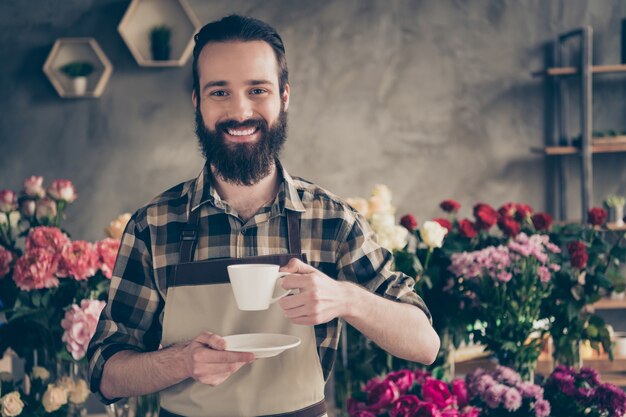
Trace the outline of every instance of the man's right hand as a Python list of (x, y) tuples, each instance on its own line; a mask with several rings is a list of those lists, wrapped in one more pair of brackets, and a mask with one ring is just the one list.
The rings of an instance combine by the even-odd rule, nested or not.
[(193, 379), (201, 383), (212, 386), (216, 386), (224, 382), (227, 378), (238, 370), (244, 365), (255, 360), (254, 353), (238, 352), (231, 352), (225, 351), (226, 347), (226, 341), (218, 335), (208, 332), (204, 332), (199, 335), (185, 347), (188, 373)]

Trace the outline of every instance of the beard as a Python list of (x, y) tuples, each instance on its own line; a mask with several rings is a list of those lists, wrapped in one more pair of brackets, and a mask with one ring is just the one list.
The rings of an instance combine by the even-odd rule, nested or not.
[[(243, 122), (238, 122), (234, 120), (226, 120), (216, 124), (214, 131), (206, 127), (200, 109), (196, 107), (196, 132), (201, 150), (207, 162), (214, 168), (215, 174), (220, 176), (224, 180), (233, 184), (249, 186), (257, 183), (269, 174), (279, 155), (286, 138), (287, 122), (287, 115), (281, 104), (281, 111), (276, 121), (269, 128), (266, 121), (262, 119), (250, 119)], [(256, 128), (260, 135), (258, 140), (253, 143), (229, 143), (225, 136), (227, 128)]]

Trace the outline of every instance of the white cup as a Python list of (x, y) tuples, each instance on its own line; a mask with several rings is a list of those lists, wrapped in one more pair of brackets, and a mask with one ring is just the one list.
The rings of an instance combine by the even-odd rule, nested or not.
[(273, 296), (278, 278), (291, 274), (287, 272), (279, 272), (279, 265), (261, 264), (238, 264), (236, 265), (229, 265), (227, 268), (235, 299), (239, 309), (245, 311), (255, 311), (268, 309), (270, 305), (292, 292), (285, 291), (276, 297)]
[(626, 332), (615, 332), (614, 335), (614, 353), (616, 357), (625, 358), (626, 358)]

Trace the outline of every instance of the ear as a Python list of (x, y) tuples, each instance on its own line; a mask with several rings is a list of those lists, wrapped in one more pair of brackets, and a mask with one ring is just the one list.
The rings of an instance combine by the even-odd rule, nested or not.
[(194, 109), (197, 108), (197, 100), (198, 98), (195, 90), (196, 89), (192, 90), (192, 96), (191, 94), (192, 103), (194, 107)]
[(290, 87), (288, 83), (286, 83), (285, 86), (283, 93), (281, 97), (282, 100), (284, 104), (284, 111), (287, 111), (289, 104), (290, 91)]

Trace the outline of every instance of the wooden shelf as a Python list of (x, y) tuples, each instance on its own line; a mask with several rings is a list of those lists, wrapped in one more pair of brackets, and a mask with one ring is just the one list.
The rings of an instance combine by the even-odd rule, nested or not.
[[(118, 27), (118, 31), (135, 59), (138, 65), (145, 67), (179, 67), (185, 65), (193, 50), (194, 42), (193, 38), (200, 26), (199, 22), (186, 0), (132, 0)], [(170, 60), (154, 60), (151, 53), (150, 36), (151, 29), (161, 25), (167, 25), (171, 30), (170, 47), (171, 45)]]
[[(545, 70), (532, 72), (532, 77), (553, 76), (570, 76), (578, 74), (578, 68), (574, 67), (553, 67)], [(606, 74), (626, 72), (626, 64), (622, 64), (618, 65), (604, 65), (592, 66), (591, 70), (592, 74)]]
[[(575, 155), (581, 153), (581, 149), (573, 146), (551, 146), (542, 148), (536, 147), (531, 148), (532, 153), (540, 153), (549, 156)], [(626, 144), (620, 143), (621, 144), (605, 145), (592, 145), (591, 148), (592, 153), (596, 154), (607, 153), (613, 153), (626, 152)]]
[[(44, 72), (59, 95), (64, 98), (72, 98), (99, 97), (103, 92), (112, 73), (113, 67), (95, 39), (91, 38), (61, 38), (56, 40), (51, 51), (46, 60), (43, 67)], [(74, 61), (86, 61), (92, 64), (94, 68), (93, 72), (87, 77), (87, 88), (84, 94), (76, 94), (72, 86), (72, 80), (60, 71), (60, 67)]]
[(604, 298), (593, 304), (592, 307), (596, 310), (605, 310), (622, 309), (626, 309), (626, 299), (620, 299), (622, 300), (608, 298)]

